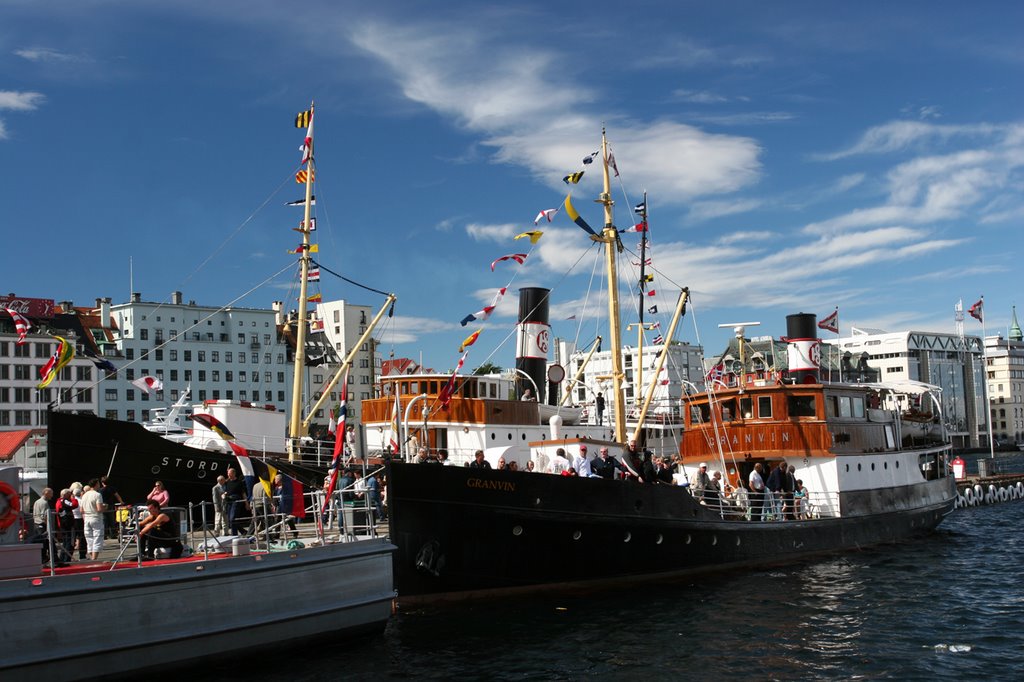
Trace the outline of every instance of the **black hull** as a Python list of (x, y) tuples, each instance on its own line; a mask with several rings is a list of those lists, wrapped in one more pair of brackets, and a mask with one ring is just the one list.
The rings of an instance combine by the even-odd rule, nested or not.
[[(212, 488), (218, 475), (225, 475), (228, 466), (238, 466), (234, 455), (198, 450), (167, 440), (137, 424), (51, 410), (48, 416), (48, 485), (58, 491), (75, 481), (88, 483), (89, 479), (110, 473), (110, 480), (126, 503), (144, 502), (156, 480), (161, 480), (170, 494), (171, 505), (178, 506), (212, 501)], [(306, 485), (316, 480), (317, 473), (311, 471), (301, 477)]]
[[(577, 585), (622, 584), (623, 580), (660, 579), (725, 568), (780, 563), (814, 555), (897, 541), (933, 530), (954, 507), (953, 479), (939, 479), (901, 490), (891, 512), (852, 517), (764, 523), (720, 519), (680, 487), (564, 477), (541, 474), (393, 463), (389, 472), (390, 541), (396, 545), (395, 578), (400, 600), (407, 602), (518, 592)], [(934, 502), (912, 508), (924, 496)]]

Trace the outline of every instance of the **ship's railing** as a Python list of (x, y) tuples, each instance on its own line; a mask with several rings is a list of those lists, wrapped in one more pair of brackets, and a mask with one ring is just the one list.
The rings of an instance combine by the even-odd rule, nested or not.
[(690, 489), (690, 493), (703, 505), (720, 514), (723, 519), (772, 521), (805, 520), (836, 517), (840, 516), (839, 494), (832, 492), (807, 492), (802, 497), (786, 493), (777, 493), (767, 490), (762, 493), (754, 493), (746, 490), (729, 492), (721, 494), (717, 491), (707, 490), (703, 491)]

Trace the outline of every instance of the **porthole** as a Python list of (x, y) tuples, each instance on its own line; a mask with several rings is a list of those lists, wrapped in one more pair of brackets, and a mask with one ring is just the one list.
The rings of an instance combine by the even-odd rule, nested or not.
[(883, 467), (886, 471), (888, 468), (888, 462), (886, 461), (884, 462), (883, 463)]
[(492, 433), (491, 436), (491, 440), (496, 440), (496, 433)]
[(687, 534), (685, 540), (685, 544), (689, 545), (692, 541), (692, 536), (689, 534)]
[(577, 541), (581, 539), (582, 535), (581, 531), (578, 530), (573, 533), (573, 539)]
[(850, 471), (850, 467), (849, 464), (846, 464), (845, 467), (845, 471), (848, 472)]
[(871, 466), (871, 470), (874, 471), (875, 469), (875, 464), (873, 461), (870, 466)]
[(160, 469), (160, 467), (155, 465), (151, 467), (151, 473), (155, 475), (159, 473)]
[(623, 538), (623, 542), (627, 543), (631, 541), (631, 532), (627, 531), (624, 536)]
[(199, 470), (197, 473), (197, 478), (201, 479), (205, 478), (207, 474), (207, 470)]
[(523, 531), (523, 530), (522, 526), (518, 525), (517, 525), (513, 527), (512, 532), (513, 536), (518, 536), (522, 535)]
[(663, 543), (663, 538), (662, 534), (658, 534), (656, 537), (655, 542), (659, 545)]
[(895, 461), (895, 467), (898, 469), (900, 465), (900, 463), (897, 459), (897, 461)]
[(534, 502), (534, 505), (539, 507), (541, 504), (541, 500), (540, 498), (536, 498)]
[(521, 434), (521, 440), (524, 440), (525, 442), (526, 438), (527, 438), (525, 433)]
[(508, 440), (510, 440), (510, 442), (513, 438), (513, 436), (511, 432), (509, 433), (508, 434)]
[(717, 545), (717, 536), (714, 536), (713, 534), (711, 544), (713, 546)]
[(863, 464), (859, 463), (857, 465), (857, 470), (860, 471), (862, 470), (862, 465)]
[(740, 546), (741, 542), (741, 539), (738, 535), (735, 539), (735, 544), (736, 546)]

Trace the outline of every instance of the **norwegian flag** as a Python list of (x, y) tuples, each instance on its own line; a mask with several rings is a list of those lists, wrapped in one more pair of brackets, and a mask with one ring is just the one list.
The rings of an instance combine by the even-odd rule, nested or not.
[(13, 309), (5, 308), (5, 309), (11, 316), (15, 325), (18, 336), (19, 338), (15, 345), (22, 345), (26, 342), (26, 338), (28, 331), (31, 327), (31, 324), (28, 319)]
[(392, 453), (396, 454), (400, 453), (399, 434), (400, 404), (399, 396), (396, 384), (395, 389), (395, 403), (392, 411), (390, 428), (389, 443)]
[(723, 362), (715, 365), (710, 369), (705, 378), (706, 382), (710, 384), (716, 381), (721, 381), (724, 375), (725, 369)]
[(454, 392), (456, 379), (459, 371), (463, 366), (468, 355), (468, 351), (461, 356), (449, 380), (444, 387), (440, 391), (438, 399), (441, 404), (443, 409), (447, 409)]
[(976, 319), (980, 322), (983, 322), (983, 314), (984, 300), (983, 295), (977, 302), (970, 307), (968, 311), (970, 315)]

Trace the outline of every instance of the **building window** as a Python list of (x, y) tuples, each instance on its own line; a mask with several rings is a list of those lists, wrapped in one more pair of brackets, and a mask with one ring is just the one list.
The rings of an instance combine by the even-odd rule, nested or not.
[(192, 351), (190, 350), (185, 350), (184, 353), (184, 362), (192, 362)]
[(163, 350), (161, 349), (157, 349), (154, 351), (155, 355), (155, 360), (158, 361), (163, 361)]
[(135, 372), (134, 368), (127, 368), (125, 371), (127, 380), (130, 381), (134, 380), (135, 376)]
[(135, 397), (135, 393), (134, 389), (127, 389), (126, 392), (126, 400), (129, 401), (134, 401)]
[(220, 374), (219, 370), (214, 370), (211, 372), (212, 378), (211, 376), (212, 380), (216, 382), (220, 380)]
[(184, 379), (187, 383), (188, 382), (192, 381), (192, 377), (193, 373), (192, 370), (187, 369), (185, 370), (184, 371)]
[(211, 351), (211, 362), (215, 363), (219, 362), (219, 352), (217, 351)]
[(251, 360), (252, 364), (259, 364), (259, 354), (256, 352), (252, 352), (251, 355)]
[(31, 426), (31, 410), (15, 410), (15, 426)]
[(31, 389), (26, 387), (14, 387), (14, 403), (31, 403)]
[(104, 399), (107, 401), (116, 401), (118, 393), (117, 389), (106, 388), (104, 394)]
[(279, 353), (277, 356), (277, 364), (285, 364), (285, 357), (283, 353)]
[(176, 369), (171, 369), (170, 372), (170, 380), (173, 381), (177, 381), (178, 379), (178, 370)]
[(285, 381), (285, 373), (282, 371), (277, 373), (277, 379), (278, 383), (284, 383)]
[(31, 370), (32, 368), (28, 365), (14, 365), (14, 380), (27, 380), (31, 379)]
[[(237, 336), (238, 342), (240, 344), (244, 344), (245, 342), (245, 334), (240, 332)], [(239, 322), (240, 326), (243, 323)]]
[(49, 344), (40, 342), (35, 344), (35, 358), (48, 358), (51, 353), (49, 349)]
[(126, 411), (126, 417), (127, 421), (134, 421), (135, 419), (135, 411), (134, 409), (130, 409)]
[(118, 414), (116, 409), (109, 409), (105, 411), (105, 418), (111, 420), (117, 420), (117, 414)]
[(201, 383), (202, 382), (206, 381), (206, 371), (204, 370), (198, 370), (198, 379)]
[(139, 336), (141, 340), (148, 340), (148, 329), (146, 328), (142, 328), (144, 329), (139, 330)]
[(246, 354), (243, 352), (239, 352), (238, 357), (238, 362), (241, 363), (245, 363), (246, 361)]
[(206, 361), (206, 355), (205, 351), (201, 350), (200, 350), (198, 351), (197, 352), (197, 361), (201, 363), (207, 362)]
[(233, 371), (225, 371), (225, 381), (228, 382), (232, 382), (233, 380)]
[(172, 362), (176, 362), (178, 359), (178, 353), (176, 349), (171, 349), (169, 352), (169, 360)]
[(14, 350), (14, 357), (19, 358), (26, 358), (30, 357), (30, 351), (31, 347), (28, 343), (23, 345), (15, 345)]
[(134, 359), (134, 349), (132, 348), (126, 348), (125, 351), (125, 359), (129, 361), (135, 360)]

